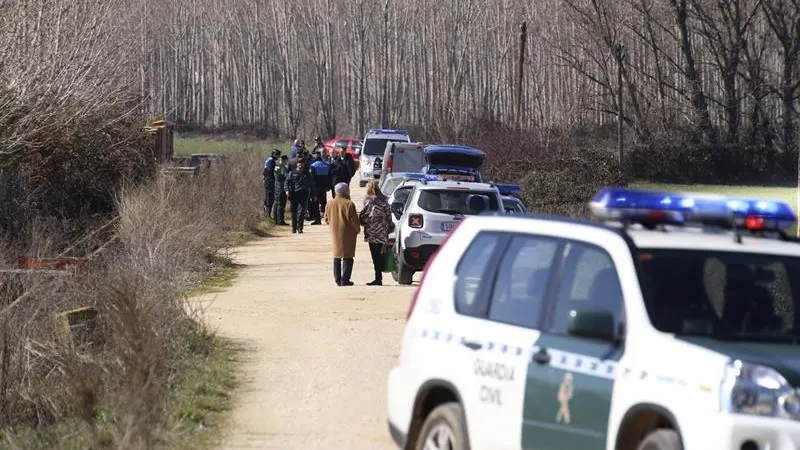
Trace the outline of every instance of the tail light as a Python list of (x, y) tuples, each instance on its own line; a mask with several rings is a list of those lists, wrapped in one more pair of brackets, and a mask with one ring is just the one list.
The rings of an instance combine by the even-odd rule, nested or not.
[(393, 168), (393, 157), (390, 155), (389, 155), (386, 162), (385, 163), (385, 170), (387, 173), (391, 173)]
[(408, 219), (408, 223), (409, 227), (414, 228), (422, 228), (424, 224), (423, 216), (419, 214), (410, 214)]
[(414, 309), (421, 289), (425, 280), (428, 270), (432, 265), (435, 259), (438, 255), (440, 251), (445, 245), (456, 230), (463, 222), (463, 220), (456, 223), (449, 233), (444, 238), (439, 246), (427, 262), (422, 273), (419, 284), (412, 297), (406, 319), (408, 322)]

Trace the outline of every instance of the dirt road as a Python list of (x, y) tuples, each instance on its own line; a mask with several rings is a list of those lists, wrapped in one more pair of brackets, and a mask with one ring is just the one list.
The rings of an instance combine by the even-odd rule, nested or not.
[[(306, 225), (304, 234), (292, 235), (288, 227), (273, 228), (275, 236), (258, 240), (238, 249), (235, 260), (245, 266), (230, 290), (200, 299), (207, 304), (207, 320), (223, 336), (235, 339), (245, 346), (240, 374), (241, 385), (235, 394), (236, 406), (230, 417), (221, 449), (394, 449), (387, 430), (385, 404), (386, 376), (397, 357), (406, 312), (413, 288), (397, 286), (389, 274), (385, 274), (383, 287), (365, 286), (373, 277), (370, 255), (363, 236), (359, 236), (352, 287), (336, 287), (332, 277), (329, 230), (325, 225)], [(352, 197), (360, 211), (364, 194), (353, 180)]]

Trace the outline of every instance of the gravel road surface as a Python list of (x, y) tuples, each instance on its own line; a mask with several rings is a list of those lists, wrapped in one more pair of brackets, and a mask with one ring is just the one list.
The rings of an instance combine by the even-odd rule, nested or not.
[[(226, 292), (204, 296), (200, 301), (205, 303), (207, 320), (223, 336), (234, 339), (244, 347), (239, 377), (240, 385), (234, 395), (236, 403), (225, 428), (221, 449), (325, 449), (378, 450), (395, 448), (388, 434), (386, 419), (386, 377), (398, 355), (405, 316), (413, 287), (397, 286), (389, 274), (384, 274), (384, 287), (365, 286), (373, 277), (368, 246), (359, 235), (352, 287), (336, 287), (332, 277), (329, 228), (325, 225), (307, 225), (303, 234), (292, 235), (289, 227), (274, 227), (273, 236), (250, 243), (236, 251), (235, 260), (244, 266), (234, 284)], [(352, 197), (359, 211), (363, 203), (364, 192), (353, 179)]]

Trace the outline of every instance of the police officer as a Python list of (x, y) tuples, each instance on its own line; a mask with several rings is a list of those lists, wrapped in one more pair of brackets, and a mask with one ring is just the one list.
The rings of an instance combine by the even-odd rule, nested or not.
[(265, 217), (272, 218), (272, 213), (276, 190), (275, 189), (275, 169), (278, 163), (278, 160), (280, 156), (280, 150), (274, 149), (269, 158), (265, 160), (263, 171), (264, 187), (265, 191), (264, 212)]
[(275, 181), (274, 185), (276, 194), (273, 216), (276, 224), (284, 226), (288, 225), (285, 221), (285, 211), (287, 199), (287, 196), (284, 188), (286, 180), (289, 174), (288, 163), (288, 156), (283, 154), (280, 158), (280, 164), (276, 165), (274, 175)]
[(288, 199), (291, 203), (291, 209), (292, 219), (291, 224), (293, 233), (303, 233), (303, 228), (305, 216), (305, 210), (307, 206), (307, 202), (313, 191), (313, 187), (311, 177), (306, 167), (304, 159), (298, 159), (296, 169), (287, 176), (284, 189)]
[[(341, 153), (337, 153), (339, 154), (334, 155), (331, 161), (331, 171), (332, 185), (334, 186), (339, 183), (342, 182), (349, 184), (349, 180), (346, 175), (346, 164), (341, 155)], [(335, 193), (333, 187), (331, 189), (332, 198), (336, 199), (335, 198)]]
[(331, 175), (331, 167), (329, 163), (323, 159), (321, 151), (318, 151), (314, 160), (311, 164), (311, 173), (314, 184), (317, 201), (317, 209), (311, 211), (314, 221), (312, 224), (321, 224), (321, 217), (325, 210), (327, 203), (327, 192), (333, 187)]

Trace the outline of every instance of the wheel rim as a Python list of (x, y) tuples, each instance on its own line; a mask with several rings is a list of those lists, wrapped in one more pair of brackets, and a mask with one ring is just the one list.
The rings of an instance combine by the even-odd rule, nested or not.
[(455, 447), (455, 437), (451, 428), (447, 425), (443, 423), (440, 423), (430, 431), (425, 441), (424, 450), (453, 450)]

